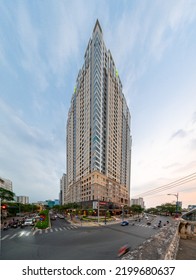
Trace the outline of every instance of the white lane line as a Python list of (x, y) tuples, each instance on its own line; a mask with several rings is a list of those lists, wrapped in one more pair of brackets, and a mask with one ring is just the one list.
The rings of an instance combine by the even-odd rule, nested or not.
[(26, 232), (22, 232), (17, 236), (19, 237), (23, 236), (25, 233)]
[(77, 229), (78, 227), (74, 225), (71, 227)]
[(50, 232), (53, 232), (53, 229), (51, 227)]
[(13, 234), (9, 239), (10, 239), (14, 238), (17, 234), (17, 233)]
[(53, 229), (56, 231), (58, 231), (58, 229), (56, 228)]
[(32, 234), (35, 235), (39, 230), (35, 230), (35, 232), (34, 230)]
[(5, 235), (5, 236), (1, 238), (1, 240), (5, 240), (8, 236), (9, 238), (9, 235)]

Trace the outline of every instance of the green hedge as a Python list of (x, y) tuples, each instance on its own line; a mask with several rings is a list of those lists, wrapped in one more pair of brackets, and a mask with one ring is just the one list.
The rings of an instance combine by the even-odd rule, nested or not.
[(46, 210), (42, 210), (39, 214), (40, 215), (45, 215), (45, 220), (43, 221), (39, 221), (36, 223), (36, 227), (39, 229), (44, 229), (49, 227), (49, 211), (47, 208)]
[[(97, 217), (93, 218), (95, 217), (89, 217), (83, 216), (82, 219), (83, 221), (96, 222), (98, 221), (98, 218)], [(111, 218), (106, 217), (106, 221), (112, 221), (115, 219)], [(105, 217), (100, 217), (99, 220), (104, 222), (105, 221)]]

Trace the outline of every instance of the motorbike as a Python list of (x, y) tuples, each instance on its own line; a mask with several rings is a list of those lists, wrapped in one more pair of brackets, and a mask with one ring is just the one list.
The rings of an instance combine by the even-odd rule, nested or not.
[(8, 224), (4, 224), (3, 226), (3, 230), (8, 230), (9, 227)]
[(127, 245), (123, 245), (119, 250), (118, 253), (118, 257), (120, 257), (124, 255), (125, 254), (130, 251), (130, 247), (126, 244)]

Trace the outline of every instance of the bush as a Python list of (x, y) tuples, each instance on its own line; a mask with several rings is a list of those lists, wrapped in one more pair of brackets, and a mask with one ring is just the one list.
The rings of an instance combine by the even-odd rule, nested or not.
[(49, 211), (48, 209), (46, 210), (42, 210), (39, 214), (40, 216), (43, 215), (45, 216), (45, 219), (42, 221), (38, 221), (35, 226), (39, 229), (44, 229), (49, 227)]

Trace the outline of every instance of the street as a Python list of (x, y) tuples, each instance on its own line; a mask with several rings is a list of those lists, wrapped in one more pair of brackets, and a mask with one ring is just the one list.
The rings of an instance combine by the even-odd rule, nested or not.
[[(1, 250), (0, 259), (9, 260), (19, 260), (23, 259), (30, 260), (59, 260), (105, 260), (118, 259), (117, 255), (119, 248), (125, 244), (128, 244), (132, 250), (136, 248), (145, 240), (157, 232), (159, 228), (154, 229), (152, 225), (147, 226), (147, 221), (144, 219), (140, 221), (135, 221), (133, 226), (131, 221), (128, 226), (121, 226), (120, 223), (94, 227), (88, 227), (72, 225), (63, 219), (57, 218), (58, 219), (52, 222), (52, 226), (50, 229), (33, 231), (31, 227), (19, 228), (13, 229), (11, 228), (6, 231), (1, 231)], [(154, 223), (158, 223), (159, 218), (155, 218)]]

